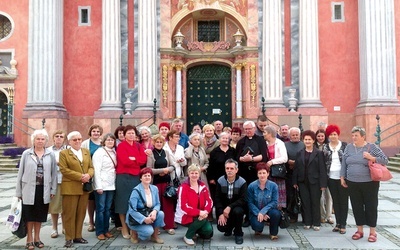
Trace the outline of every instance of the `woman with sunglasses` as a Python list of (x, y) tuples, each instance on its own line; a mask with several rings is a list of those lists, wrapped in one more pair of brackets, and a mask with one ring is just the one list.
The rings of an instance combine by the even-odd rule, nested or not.
[(363, 225), (368, 225), (370, 228), (370, 233), (368, 239), (369, 242), (376, 242), (377, 238), (376, 229), (378, 210), (377, 212), (378, 202), (378, 194), (380, 182), (371, 180), (368, 164), (369, 161), (376, 162), (385, 165), (388, 163), (388, 159), (379, 147), (372, 143), (368, 143), (366, 140), (366, 132), (364, 128), (356, 126), (351, 130), (353, 143), (349, 143), (345, 149), (343, 156), (340, 177), (342, 187), (348, 188), (353, 211), (357, 227), (357, 230), (352, 237), (353, 240), (358, 240), (364, 237)]

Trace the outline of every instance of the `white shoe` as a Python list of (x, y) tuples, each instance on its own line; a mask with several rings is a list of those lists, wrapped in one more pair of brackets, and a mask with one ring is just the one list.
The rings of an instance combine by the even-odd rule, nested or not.
[(195, 242), (191, 239), (189, 239), (184, 236), (183, 239), (186, 244), (191, 246), (195, 245)]

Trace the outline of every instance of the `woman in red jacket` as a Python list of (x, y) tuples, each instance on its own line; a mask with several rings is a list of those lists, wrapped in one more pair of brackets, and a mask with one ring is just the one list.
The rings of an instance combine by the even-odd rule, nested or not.
[(178, 198), (175, 216), (175, 222), (176, 222), (189, 227), (183, 239), (186, 244), (191, 245), (195, 244), (192, 238), (194, 237), (196, 233), (203, 239), (210, 239), (213, 235), (213, 229), (211, 223), (207, 220), (208, 214), (212, 212), (213, 203), (208, 190), (205, 184), (199, 180), (201, 170), (199, 166), (195, 164), (193, 164), (188, 167), (188, 179), (182, 183), (178, 190)]
[(140, 173), (140, 166), (146, 164), (147, 158), (143, 148), (140, 143), (136, 142), (137, 129), (131, 125), (127, 125), (124, 130), (125, 141), (120, 143), (117, 148), (117, 156), (116, 179), (115, 208), (115, 212), (119, 214), (122, 226), (122, 234), (125, 239), (130, 239), (128, 228), (125, 222), (126, 214), (128, 210), (128, 203), (131, 191), (136, 185), (140, 183), (139, 175)]

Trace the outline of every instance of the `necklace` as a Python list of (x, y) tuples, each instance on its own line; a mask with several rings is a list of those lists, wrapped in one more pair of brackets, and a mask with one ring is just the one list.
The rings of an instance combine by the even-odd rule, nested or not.
[(163, 149), (160, 150), (162, 151), (158, 151), (156, 148), (155, 150), (159, 157), (160, 155), (160, 158), (163, 152)]
[(360, 146), (362, 147), (357, 147), (354, 143), (354, 146), (356, 154), (360, 153), (358, 152), (363, 152), (364, 147), (365, 145)]

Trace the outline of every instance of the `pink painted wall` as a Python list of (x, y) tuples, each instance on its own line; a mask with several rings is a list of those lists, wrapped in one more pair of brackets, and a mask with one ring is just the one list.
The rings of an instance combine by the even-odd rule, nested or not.
[[(323, 104), (327, 109), (329, 113), (353, 113), (360, 99), (359, 76), (359, 60), (358, 17), (358, 5), (357, 1), (351, 0), (344, 0), (344, 7), (345, 22), (338, 22), (334, 23), (330, 20), (332, 19), (331, 1), (319, 1), (319, 41), (320, 45), (319, 49), (320, 57), (320, 80), (321, 84), (320, 93)], [(341, 111), (333, 111), (335, 106), (340, 106)]]
[[(27, 92), (28, 70), (28, 27), (29, 5), (28, 0), (14, 1), (11, 5), (9, 0), (0, 0), (0, 11), (1, 11), (9, 15), (14, 21), (14, 30), (12, 36), (7, 39), (7, 40), (0, 42), (0, 49), (15, 49), (15, 55), (14, 59), (18, 61), (17, 68), (19, 75), (15, 82), (15, 92), (16, 92), (14, 100), (15, 104), (14, 109), (14, 114), (17, 119), (21, 119), (22, 115), (22, 109), (24, 108), (27, 101)], [(16, 143), (20, 143), (22, 139), (21, 133), (19, 130), (15, 130), (15, 136)]]
[[(102, 82), (102, 60), (101, 56), (102, 40), (102, 1), (81, 0), (79, 1), (64, 1), (64, 104), (70, 116), (93, 116), (94, 111), (98, 110), (101, 103)], [(91, 6), (91, 26), (78, 26), (78, 6)]]

